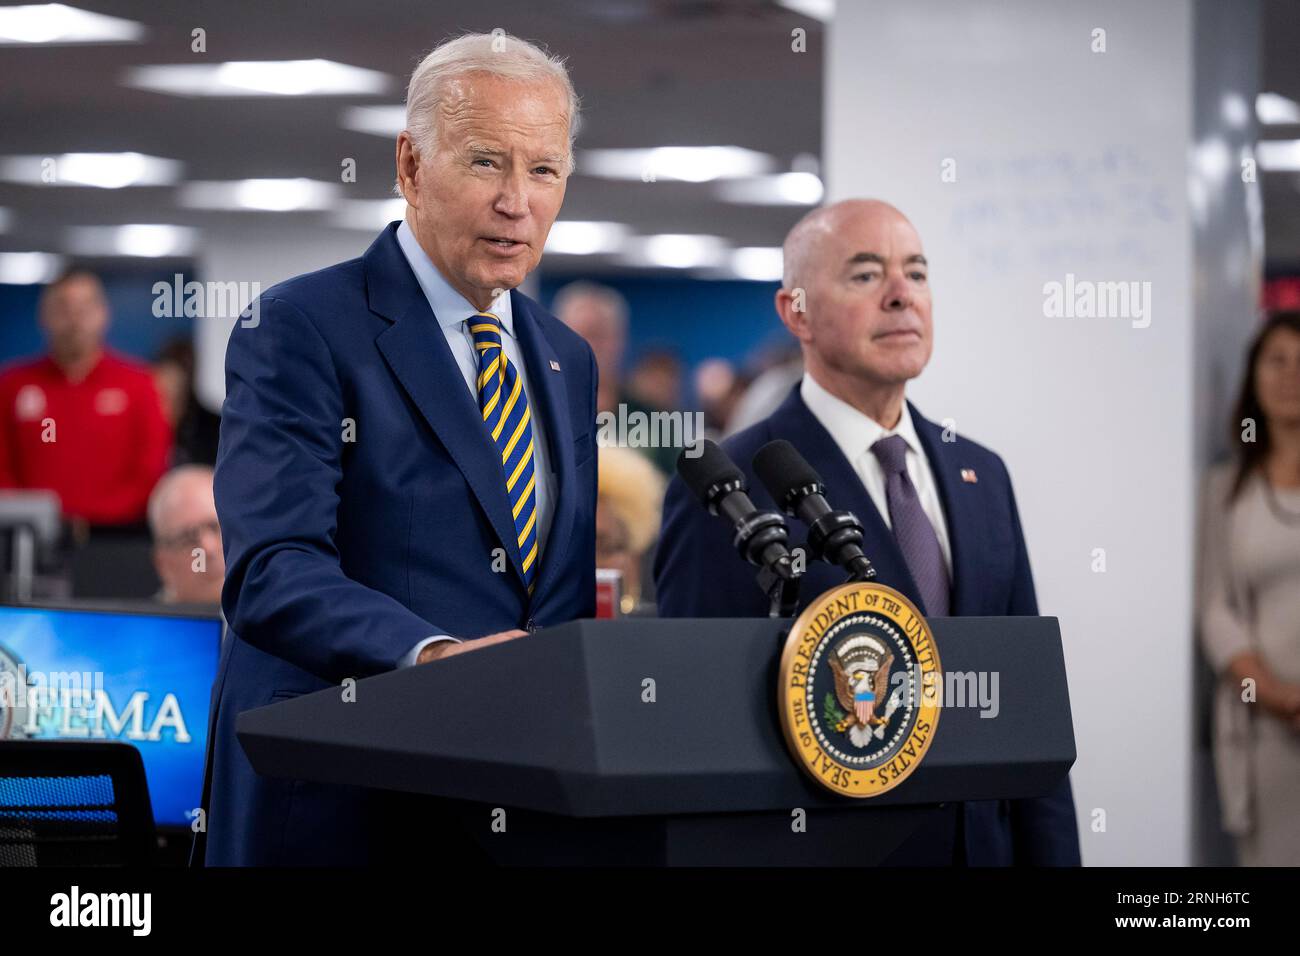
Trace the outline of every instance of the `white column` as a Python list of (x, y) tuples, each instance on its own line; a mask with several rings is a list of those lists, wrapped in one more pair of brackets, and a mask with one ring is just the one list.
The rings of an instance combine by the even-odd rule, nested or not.
[[(1051, 0), (913, 0), (905, 4), (840, 2), (828, 34), (824, 152), (830, 201), (862, 195), (887, 199), (912, 218), (925, 244), (934, 298), (936, 348), (933, 361), (908, 392), (927, 418), (954, 420), (957, 431), (1000, 452), (1014, 478), (1043, 613), (1060, 617), (1065, 642), (1079, 757), (1072, 773), (1086, 864), (1187, 864), (1191, 829), (1193, 522), (1202, 444), (1194, 434), (1221, 423), (1192, 422), (1198, 372), (1193, 275), (1194, 224), (1189, 199), (1188, 159), (1193, 147), (1194, 5), (1186, 0), (1074, 3)], [(1125, 314), (1106, 318), (1048, 315), (1045, 287), (1054, 281), (1078, 295), (1082, 283), (1137, 283)]]

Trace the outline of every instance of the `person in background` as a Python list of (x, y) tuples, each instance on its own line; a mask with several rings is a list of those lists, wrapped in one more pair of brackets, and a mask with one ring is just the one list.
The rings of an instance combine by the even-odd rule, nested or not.
[(803, 354), (795, 343), (788, 348), (769, 354), (752, 374), (749, 383), (737, 400), (724, 432), (724, 436), (729, 437), (762, 421), (778, 409), (791, 389), (802, 380), (804, 373)]
[(668, 348), (653, 348), (645, 351), (635, 363), (629, 375), (628, 391), (635, 401), (645, 408), (656, 410), (677, 410), (682, 408), (682, 395), (683, 375), (682, 362), (675, 352)]
[(1235, 837), (1240, 864), (1300, 866), (1300, 311), (1273, 316), (1257, 334), (1248, 354), (1244, 380), (1231, 427), (1236, 456), (1209, 471), (1203, 498), (1198, 619), (1201, 644), (1218, 679), (1214, 707), (1214, 757), (1224, 828)]
[[(585, 340), (595, 353), (599, 377), (597, 400), (597, 413), (608, 413), (618, 419), (620, 405), (630, 415), (637, 412), (649, 414), (658, 408), (647, 404), (629, 388), (625, 388), (622, 373), (626, 350), (629, 320), (627, 303), (623, 296), (612, 288), (587, 281), (576, 281), (561, 288), (554, 297), (552, 308), (556, 317)], [(672, 474), (679, 449), (668, 447), (636, 447), (636, 451), (643, 455), (664, 474)], [(601, 448), (610, 447), (612, 438), (603, 429), (597, 432)]]
[(166, 604), (220, 604), (225, 569), (221, 533), (213, 493), (213, 469), (205, 465), (184, 465), (167, 472), (155, 487), (148, 504), (148, 521), (154, 547), (153, 555), (154, 567), (163, 586), (155, 598)]
[(202, 405), (197, 396), (194, 386), (195, 357), (192, 343), (186, 338), (175, 338), (166, 343), (160, 351), (153, 364), (155, 382), (162, 397), (164, 412), (175, 434), (172, 462), (173, 467), (188, 464), (215, 465), (218, 444), (220, 417)]
[[(624, 400), (630, 414), (640, 412), (651, 422), (656, 412), (687, 413), (681, 398), (683, 373), (681, 360), (668, 348), (653, 348), (644, 352), (629, 372)], [(645, 447), (636, 448), (664, 475), (670, 477), (675, 474), (677, 458), (689, 437), (683, 433), (680, 444), (674, 445), (677, 435), (656, 433), (652, 427), (650, 443)]]
[(705, 434), (712, 439), (718, 439), (725, 434), (727, 425), (741, 396), (747, 387), (731, 362), (723, 358), (711, 358), (703, 361), (694, 369), (693, 378), (694, 391), (704, 415)]
[(64, 514), (76, 523), (117, 528), (143, 526), (149, 494), (166, 467), (173, 437), (149, 368), (112, 351), (103, 344), (111, 312), (100, 279), (91, 272), (79, 269), (64, 273), (41, 292), (38, 318), (47, 343), (47, 355), (14, 365), (0, 375), (0, 488), (47, 489), (58, 493)]
[(595, 354), (599, 373), (597, 411), (616, 411), (619, 403), (627, 400), (622, 391), (622, 371), (626, 348), (628, 325), (628, 306), (624, 297), (612, 288), (587, 281), (575, 281), (557, 291), (552, 304), (553, 313), (571, 329), (584, 338)]
[(596, 524), (596, 567), (619, 570), (622, 574), (622, 592), (621, 613), (626, 614), (647, 613), (652, 579), (646, 568), (658, 534), (666, 480), (643, 456), (627, 448), (611, 447), (599, 452)]

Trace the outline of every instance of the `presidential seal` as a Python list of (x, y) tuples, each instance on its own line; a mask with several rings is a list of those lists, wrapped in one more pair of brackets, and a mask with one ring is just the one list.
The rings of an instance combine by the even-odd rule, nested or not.
[(900, 783), (920, 764), (933, 739), (939, 717), (940, 662), (929, 626), (917, 609), (902, 593), (883, 585), (865, 582), (841, 585), (824, 593), (797, 618), (788, 635), (780, 662), (778, 702), (783, 731), (794, 760), (824, 787), (851, 798), (878, 797)]

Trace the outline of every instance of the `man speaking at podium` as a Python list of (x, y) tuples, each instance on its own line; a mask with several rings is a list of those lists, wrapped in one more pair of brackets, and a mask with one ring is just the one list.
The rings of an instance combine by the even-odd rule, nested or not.
[(578, 102), (563, 64), (532, 45), (505, 35), (470, 35), (444, 43), (418, 65), (407, 93), (407, 128), (396, 141), (398, 185), (407, 203), (405, 222), (388, 226), (363, 257), (284, 282), (261, 296), (259, 321), (240, 323), (227, 346), (227, 388), (214, 486), (228, 569), (222, 600), (230, 627), (214, 692), (206, 860), (209, 865), (349, 864), (379, 861), (432, 824), (427, 818), (393, 820), (379, 792), (257, 776), (234, 735), (237, 713), (399, 667), (421, 664), (595, 613), (595, 361), (586, 342), (516, 289), (536, 265), (565, 195)]
[[(1034, 586), (1009, 475), (999, 456), (959, 435), (953, 442), (904, 399), (906, 382), (922, 372), (932, 352), (931, 299), (920, 238), (910, 222), (893, 206), (874, 200), (849, 200), (810, 212), (791, 230), (784, 244), (784, 276), (775, 304), (783, 322), (801, 344), (806, 369), (801, 383), (769, 418), (733, 436), (723, 446), (745, 474), (756, 507), (777, 510), (749, 465), (760, 447), (778, 438), (790, 441), (823, 477), (833, 506), (854, 512), (866, 527), (862, 549), (878, 571), (877, 581), (901, 591), (927, 615), (1037, 615)], [(768, 599), (755, 584), (753, 569), (738, 558), (726, 531), (699, 505), (679, 477), (670, 484), (655, 572), (660, 617), (759, 617), (768, 614)], [(1078, 865), (1080, 856), (1072, 795), (1067, 777), (1053, 794), (1033, 800), (967, 802), (956, 820), (953, 861), (977, 865)], [(837, 567), (811, 562), (802, 581), (800, 610), (845, 577)]]

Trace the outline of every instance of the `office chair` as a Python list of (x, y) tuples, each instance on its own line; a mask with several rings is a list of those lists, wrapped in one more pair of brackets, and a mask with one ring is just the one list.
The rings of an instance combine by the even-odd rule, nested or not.
[(0, 740), (0, 866), (136, 866), (152, 864), (156, 850), (155, 824), (139, 750), (123, 742)]

